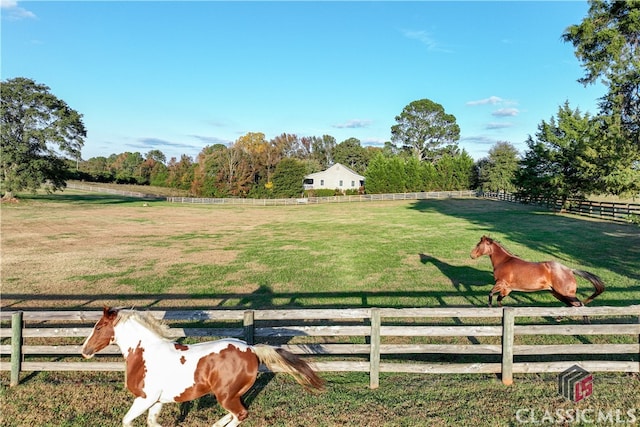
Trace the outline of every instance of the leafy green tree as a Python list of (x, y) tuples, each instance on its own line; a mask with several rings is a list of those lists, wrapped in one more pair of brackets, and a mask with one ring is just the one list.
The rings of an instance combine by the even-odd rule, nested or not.
[(394, 193), (405, 192), (405, 172), (403, 159), (396, 156), (392, 157), (386, 157), (380, 153), (372, 158), (365, 173), (365, 188), (367, 193), (371, 194)]
[(603, 100), (603, 108), (605, 112), (620, 116), (622, 122), (629, 132), (637, 135), (640, 128), (640, 0), (614, 1), (591, 0), (588, 15), (580, 24), (569, 26), (563, 35), (564, 41), (573, 43), (576, 57), (581, 61), (586, 73), (579, 81), (585, 85), (592, 84), (601, 79), (609, 89)]
[(435, 164), (436, 174), (436, 181), (438, 185), (438, 190), (447, 191), (468, 190), (471, 186), (473, 173), (474, 161), (464, 149), (462, 153), (455, 155), (446, 154)]
[(324, 135), (321, 137), (312, 137), (312, 158), (319, 162), (322, 166), (322, 170), (326, 169), (334, 163), (333, 156), (334, 149), (336, 145), (336, 141), (334, 137), (329, 135)]
[(156, 162), (166, 163), (166, 156), (161, 150), (155, 149), (146, 153), (145, 158), (147, 160), (152, 160)]
[(590, 7), (587, 15), (580, 24), (569, 26), (563, 35), (564, 41), (573, 43), (576, 57), (581, 61), (586, 74), (578, 81), (585, 85), (592, 84), (601, 79), (608, 89), (607, 93), (601, 100), (601, 111), (597, 121), (600, 133), (598, 152), (600, 175), (598, 191), (616, 194), (632, 193), (637, 194), (640, 190), (640, 0), (614, 1), (590, 0)]
[(183, 154), (179, 162), (175, 157), (171, 158), (167, 166), (168, 172), (167, 185), (168, 187), (186, 190), (190, 190), (194, 176), (195, 166), (191, 157)]
[(404, 191), (409, 192), (417, 192), (424, 191), (425, 186), (421, 176), (421, 163), (414, 157), (410, 157), (404, 161), (404, 173), (405, 177), (404, 180), (405, 186)]
[(558, 109), (557, 119), (552, 117), (549, 122), (542, 121), (538, 128), (535, 139), (529, 136), (527, 143), (529, 150), (525, 154), (515, 180), (519, 195), (523, 197), (541, 197), (548, 200), (560, 198), (564, 202), (570, 198), (579, 198), (591, 193), (594, 189), (593, 162), (596, 153), (593, 149), (594, 140), (593, 135), (594, 129), (588, 114), (584, 115), (577, 109), (572, 111), (567, 102)]
[(429, 162), (420, 162), (420, 174), (422, 185), (422, 191), (434, 191), (439, 189), (437, 179), (438, 172), (434, 164)]
[[(270, 144), (265, 138), (264, 133), (258, 132), (250, 132), (238, 138), (234, 144), (234, 148), (242, 151), (242, 155), (240, 159), (243, 163), (242, 167), (236, 171), (243, 171), (242, 175), (236, 175), (240, 194), (247, 195), (251, 190), (253, 186), (269, 180), (269, 171), (267, 167), (267, 162), (268, 156), (272, 153)], [(286, 143), (282, 147), (288, 147), (291, 142), (291, 138), (297, 138), (298, 137), (283, 134)]]
[(107, 158), (103, 156), (94, 157), (82, 162), (81, 165), (81, 170), (90, 176), (90, 180), (100, 182), (109, 182), (113, 181), (114, 177), (109, 166), (109, 163)]
[[(381, 150), (372, 158), (366, 171), (366, 192), (370, 194), (430, 191), (439, 188), (443, 185), (437, 177), (440, 172), (436, 170), (436, 166), (427, 162), (420, 162), (413, 157), (392, 156), (388, 157)], [(464, 163), (462, 169), (469, 168), (473, 165), (473, 160), (467, 155), (462, 162), (454, 159), (450, 163), (446, 160), (442, 163), (441, 168), (446, 168), (446, 173), (460, 179), (465, 182), (466, 173), (457, 172), (456, 167)], [(456, 156), (461, 159), (461, 156)]]
[(4, 81), (0, 86), (1, 135), (0, 158), (0, 181), (4, 194), (3, 199), (12, 199), (16, 192), (23, 190), (35, 191), (45, 182), (47, 190), (54, 191), (66, 186), (65, 177), (67, 169), (64, 156), (79, 161), (86, 133), (81, 114), (69, 107), (66, 103), (50, 93), (50, 88), (27, 78), (18, 77)]
[(273, 176), (273, 193), (275, 197), (284, 198), (291, 198), (299, 196), (303, 193), (303, 183), (306, 172), (306, 167), (304, 162), (295, 158), (283, 158), (278, 164), (275, 169)]
[(218, 143), (213, 145), (204, 147), (198, 155), (196, 162), (194, 166), (193, 179), (190, 190), (193, 195), (200, 197), (219, 197), (216, 186), (216, 177), (221, 167), (220, 162), (219, 150), (225, 150), (226, 146)]
[(156, 162), (153, 166), (150, 173), (149, 180), (150, 185), (157, 186), (165, 187), (168, 185), (168, 181), (169, 175), (167, 166), (161, 162)]
[(333, 150), (333, 159), (335, 163), (340, 163), (350, 168), (354, 171), (360, 174), (363, 174), (367, 167), (368, 161), (368, 157), (365, 149), (361, 146), (360, 141), (356, 138), (350, 138), (336, 145)]
[(385, 141), (384, 145), (382, 149), (382, 153), (386, 156), (389, 157), (400, 154), (400, 149), (399, 151), (397, 146), (390, 141)]
[(478, 176), (480, 188), (485, 191), (500, 192), (506, 193), (515, 191), (515, 186), (513, 182), (518, 166), (518, 151), (511, 143), (503, 141), (499, 141), (488, 151), (488, 157), (481, 162), (477, 162), (478, 170)]
[(115, 178), (117, 183), (143, 183), (143, 179), (141, 173), (141, 166), (144, 160), (141, 154), (138, 152), (133, 153), (129, 152), (125, 152), (118, 156), (112, 165), (115, 170)]
[(455, 154), (457, 150), (457, 143), (459, 139), (460, 129), (456, 122), (455, 116), (446, 113), (442, 105), (427, 99), (423, 99), (412, 102), (404, 108), (401, 114), (395, 118), (397, 124), (391, 127), (392, 141), (403, 149), (408, 151), (420, 161), (428, 161), (434, 163), (445, 154)]

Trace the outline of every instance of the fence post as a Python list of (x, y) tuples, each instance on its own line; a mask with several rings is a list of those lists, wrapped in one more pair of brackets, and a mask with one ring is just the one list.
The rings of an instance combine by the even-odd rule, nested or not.
[(18, 385), (21, 368), (22, 360), (22, 325), (23, 313), (20, 311), (12, 314), (12, 326), (11, 367), (10, 386), (14, 386)]
[(254, 335), (255, 331), (254, 324), (254, 310), (244, 312), (243, 324), (245, 341), (250, 345), (254, 345)]
[(380, 354), (381, 335), (380, 331), (381, 327), (381, 320), (379, 308), (371, 308), (371, 322), (370, 345), (370, 389), (377, 389), (379, 386)]
[(502, 383), (508, 386), (513, 384), (513, 356), (514, 334), (514, 319), (515, 319), (513, 307), (503, 307), (503, 323), (502, 346), (502, 365), (501, 369), (502, 377)]

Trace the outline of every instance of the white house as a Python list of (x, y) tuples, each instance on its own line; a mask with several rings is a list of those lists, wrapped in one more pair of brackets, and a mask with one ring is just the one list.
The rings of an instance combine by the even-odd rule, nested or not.
[(324, 171), (313, 173), (304, 177), (304, 190), (317, 189), (337, 189), (343, 192), (347, 190), (357, 190), (364, 185), (365, 177), (356, 173), (355, 171), (339, 163), (336, 163)]

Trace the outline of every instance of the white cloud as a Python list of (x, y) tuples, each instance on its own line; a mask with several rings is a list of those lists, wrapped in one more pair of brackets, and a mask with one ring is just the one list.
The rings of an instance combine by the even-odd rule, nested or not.
[(362, 146), (369, 146), (378, 147), (382, 148), (388, 140), (386, 140), (379, 138), (371, 137), (373, 138), (363, 138), (361, 142)]
[(18, 6), (18, 2), (15, 0), (0, 0), (0, 7), (3, 11), (3, 16), (6, 16), (9, 20), (32, 19), (37, 19), (36, 15), (32, 12), (28, 10)]
[(489, 105), (501, 105), (508, 106), (517, 105), (517, 102), (512, 100), (506, 99), (496, 96), (490, 96), (490, 97), (478, 100), (474, 100), (466, 102), (466, 105), (470, 106)]
[(502, 129), (507, 128), (514, 126), (514, 124), (513, 123), (505, 122), (490, 122), (492, 123), (488, 123), (485, 127), (485, 129), (490, 130)]
[(477, 144), (482, 145), (492, 145), (496, 143), (497, 141), (496, 139), (491, 137), (480, 135), (473, 135), (469, 136), (461, 137), (460, 140), (462, 142), (468, 142)]
[(227, 140), (217, 137), (198, 135), (192, 134), (194, 135), (189, 135), (189, 136), (198, 140), (208, 145), (213, 145), (218, 144), (229, 145), (232, 141)]
[(341, 124), (336, 124), (332, 127), (342, 129), (346, 128), (352, 129), (355, 128), (363, 128), (367, 127), (371, 124), (371, 120), (370, 120), (353, 119)]
[(465, 104), (470, 106), (483, 105), (487, 105), (489, 104), (494, 105), (499, 104), (505, 102), (505, 100), (499, 97), (495, 96), (490, 96), (490, 97), (479, 100), (471, 101), (469, 101)]
[(404, 36), (410, 39), (419, 41), (422, 44), (426, 46), (429, 51), (444, 52), (452, 52), (442, 47), (427, 31), (421, 30), (401, 30)]
[(515, 108), (502, 108), (490, 113), (494, 116), (499, 117), (503, 117), (516, 116), (519, 114), (519, 110)]

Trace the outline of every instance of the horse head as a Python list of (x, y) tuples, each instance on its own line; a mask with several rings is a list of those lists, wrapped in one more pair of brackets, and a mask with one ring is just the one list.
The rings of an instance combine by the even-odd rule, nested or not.
[(92, 331), (83, 344), (82, 351), (82, 356), (87, 359), (92, 357), (97, 352), (101, 350), (113, 342), (115, 338), (114, 326), (117, 322), (119, 310), (114, 308), (105, 307), (103, 309), (103, 314), (102, 316), (95, 325)]
[(484, 255), (490, 255), (492, 252), (492, 246), (494, 242), (492, 239), (487, 236), (482, 236), (479, 242), (471, 252), (470, 256), (474, 259)]

